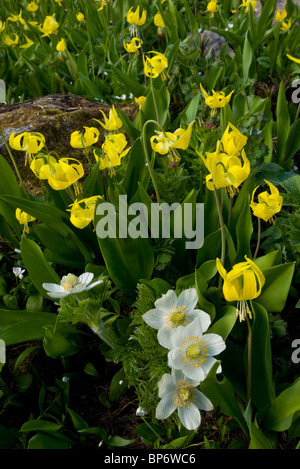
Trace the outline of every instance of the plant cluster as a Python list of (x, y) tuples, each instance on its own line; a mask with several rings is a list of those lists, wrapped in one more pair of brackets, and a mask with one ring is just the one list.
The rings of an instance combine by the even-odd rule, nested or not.
[[(297, 362), (292, 346), (297, 338), (297, 309), (299, 305), (300, 205), (298, 168), (300, 105), (293, 92), (290, 100), (287, 93), (300, 73), (299, 8), (289, 0), (283, 10), (276, 10), (276, 0), (264, 0), (259, 17), (255, 16), (256, 1), (195, 2), (191, 1), (55, 0), (55, 4), (39, 0), (31, 2), (2, 2), (0, 9), (0, 78), (6, 83), (6, 100), (10, 103), (61, 91), (112, 104), (109, 114), (101, 113), (93, 126), (85, 126), (66, 136), (65, 145), (81, 151), (81, 158), (63, 157), (47, 148), (47, 139), (40, 131), (12, 131), (6, 140), (2, 128), (0, 134), (10, 159), (0, 156), (0, 236), (5, 245), (0, 274), (0, 403), (3, 416), (18, 403), (19, 394), (28, 392), (35, 378), (39, 384), (38, 405), (20, 426), (0, 426), (0, 447), (53, 448), (84, 447), (92, 435), (98, 445), (113, 448), (135, 443), (108, 431), (72, 408), (71, 397), (74, 363), (91, 350), (106, 363), (101, 370), (90, 361), (74, 374), (104, 378), (106, 364), (120, 367), (110, 381), (109, 396), (97, 395), (98, 401), (108, 409), (132, 389), (138, 404), (137, 417), (143, 420), (134, 433), (145, 446), (157, 448), (188, 448), (190, 444), (206, 448), (274, 449), (282, 447), (283, 437), (288, 447), (299, 447), (300, 390)], [(55, 387), (42, 381), (32, 359), (30, 373), (22, 373), (21, 365), (37, 353), (63, 367), (63, 378), (55, 377)], [(12, 151), (23, 152), (27, 172), (44, 187), (41, 195), (32, 194), (24, 182)], [(30, 342), (16, 360), (12, 380), (18, 391), (11, 390), (8, 357), (12, 347)], [(121, 102), (132, 103), (139, 111), (132, 122), (116, 105)], [(214, 417), (220, 440), (210, 440), (205, 423)], [(238, 429), (238, 438), (225, 445), (225, 432), (230, 428)], [(189, 248), (198, 230), (202, 232), (203, 244)], [(165, 236), (164, 211), (169, 205), (169, 232)], [(226, 40), (216, 57), (215, 35)], [(199, 223), (199, 213), (203, 215), (204, 224)], [(186, 218), (185, 206), (191, 209)]]

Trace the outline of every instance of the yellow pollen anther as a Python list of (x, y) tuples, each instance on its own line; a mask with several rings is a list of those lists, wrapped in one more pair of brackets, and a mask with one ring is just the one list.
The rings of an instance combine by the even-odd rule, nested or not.
[(173, 326), (177, 327), (178, 326), (184, 324), (186, 318), (186, 314), (181, 310), (175, 310), (175, 311), (171, 313), (170, 320)]
[(65, 291), (68, 291), (72, 289), (72, 288), (80, 283), (78, 277), (73, 274), (71, 274), (69, 273), (66, 277), (65, 281), (62, 283), (62, 287), (63, 285)]

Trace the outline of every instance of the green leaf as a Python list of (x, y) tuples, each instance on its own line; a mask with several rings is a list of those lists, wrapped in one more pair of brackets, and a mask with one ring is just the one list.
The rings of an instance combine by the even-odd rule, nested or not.
[(40, 419), (33, 419), (23, 424), (20, 430), (22, 432), (31, 432), (38, 431), (51, 432), (55, 432), (59, 430), (62, 426), (63, 425), (59, 424), (53, 422)]
[(45, 327), (45, 335), (43, 339), (43, 345), (46, 355), (52, 358), (63, 357), (67, 357), (75, 354), (78, 350), (71, 339), (65, 337), (61, 334), (56, 331), (55, 332), (49, 327)]
[(116, 447), (121, 447), (126, 446), (134, 442), (134, 440), (125, 439), (121, 437), (117, 436), (112, 436), (114, 437), (109, 438), (107, 442), (109, 446)]
[(232, 306), (225, 306), (220, 310), (221, 318), (214, 322), (210, 329), (209, 330), (210, 333), (214, 333), (220, 335), (225, 341), (231, 332), (236, 322), (237, 316), (236, 312), (236, 308)]
[(234, 390), (230, 382), (224, 376), (221, 380), (216, 377), (216, 372), (220, 364), (218, 361), (211, 369), (204, 381), (201, 384), (201, 391), (215, 404), (219, 405), (221, 409), (224, 414), (233, 418), (236, 420), (245, 434), (248, 435), (248, 430), (246, 422), (241, 412), (239, 404), (235, 396)]
[(285, 431), (289, 429), (292, 423), (294, 415), (296, 412), (300, 411), (300, 402), (299, 398), (300, 392), (300, 379), (298, 378), (293, 384), (279, 394), (273, 402), (270, 408), (265, 420), (263, 424), (264, 429), (269, 430), (280, 432)]
[(272, 360), (270, 336), (269, 316), (265, 308), (255, 302), (251, 302), (254, 319), (253, 318), (252, 331), (252, 357), (251, 400), (260, 412), (266, 412), (270, 406), (275, 397), (275, 393), (274, 384), (272, 376)]
[(87, 422), (74, 411), (72, 410), (68, 407), (68, 411), (71, 417), (74, 428), (78, 431), (88, 428), (88, 426)]
[(22, 235), (21, 244), (21, 253), (23, 261), (30, 277), (33, 283), (39, 292), (44, 296), (48, 298), (46, 292), (42, 286), (43, 283), (53, 283), (60, 284), (60, 279), (54, 270), (47, 261), (41, 250), (37, 244), (32, 240)]
[(73, 441), (63, 435), (57, 434), (53, 434), (45, 433), (41, 432), (33, 436), (28, 442), (27, 449), (56, 449), (54, 450), (63, 449), (70, 449), (74, 445)]
[(110, 401), (114, 401), (119, 399), (121, 395), (125, 392), (128, 387), (128, 383), (126, 378), (126, 374), (124, 368), (121, 368), (114, 376), (111, 382), (110, 386), (109, 397)]
[(261, 295), (254, 300), (261, 305), (269, 312), (281, 312), (285, 306), (294, 273), (295, 263), (289, 263), (272, 266), (262, 270), (265, 277), (265, 284), (263, 287)]
[(289, 136), (290, 128), (290, 118), (285, 91), (284, 83), (281, 81), (278, 94), (276, 108), (276, 118), (277, 140), (277, 145), (276, 162), (282, 163), (284, 158), (286, 149), (287, 141)]

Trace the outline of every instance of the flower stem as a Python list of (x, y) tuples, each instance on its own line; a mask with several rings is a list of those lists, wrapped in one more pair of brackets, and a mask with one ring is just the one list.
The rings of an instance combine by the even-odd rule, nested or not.
[[(225, 257), (225, 249), (226, 245), (225, 234), (225, 227), (222, 212), (221, 206), (217, 190), (214, 184), (213, 182), (214, 191), (217, 207), (219, 218), (219, 222), (221, 230), (221, 262), (224, 267)], [(221, 296), (221, 292), (222, 278), (220, 274), (218, 284), (218, 306), (220, 306)]]
[(256, 258), (259, 250), (261, 238), (261, 221), (259, 217), (258, 219), (258, 236), (256, 248), (253, 258), (254, 259)]
[(146, 139), (146, 128), (149, 123), (153, 123), (159, 126), (160, 127), (159, 123), (153, 120), (149, 120), (144, 124), (142, 134), (143, 138), (143, 142), (144, 152), (146, 157), (148, 168), (152, 182), (155, 192), (157, 201), (160, 205), (161, 201), (156, 181), (155, 182), (155, 177), (151, 163), (148, 151)]
[(154, 93), (153, 80), (151, 75), (150, 81), (151, 79), (151, 89), (152, 95), (155, 111), (157, 121), (160, 125), (159, 112), (158, 114), (158, 109), (155, 96)]
[(27, 196), (27, 191), (23, 181), (20, 173), (17, 166), (16, 162), (12, 153), (8, 145), (1, 129), (0, 130), (0, 136), (1, 136), (3, 140), (8, 153), (10, 157), (11, 161), (13, 165), (18, 178), (21, 186), (24, 190)]
[(247, 404), (250, 402), (251, 398), (251, 385), (252, 365), (252, 330), (250, 322), (248, 317), (246, 314), (246, 319), (248, 330), (248, 353), (247, 362), (248, 366), (247, 377)]

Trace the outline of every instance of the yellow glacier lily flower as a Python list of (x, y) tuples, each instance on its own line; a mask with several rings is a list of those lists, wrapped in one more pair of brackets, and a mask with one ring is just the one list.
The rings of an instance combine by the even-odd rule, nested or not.
[(94, 148), (94, 154), (96, 161), (100, 161), (99, 170), (109, 169), (109, 173), (111, 177), (116, 174), (115, 173), (114, 167), (121, 165), (121, 159), (129, 152), (130, 148), (126, 148), (127, 142), (125, 135), (123, 133), (111, 134), (105, 136), (105, 140), (102, 146), (103, 151), (102, 156), (98, 155)]
[(14, 37), (14, 38), (8, 35), (4, 35), (3, 40), (4, 44), (6, 44), (8, 46), (14, 47), (18, 44), (19, 40), (19, 36), (15, 33), (13, 33)]
[(38, 132), (24, 132), (16, 136), (17, 132), (13, 132), (9, 137), (9, 144), (11, 148), (18, 151), (22, 151), (26, 152), (25, 161), (25, 165), (28, 159), (29, 163), (31, 160), (31, 156), (39, 152), (45, 145), (45, 138), (43, 134)]
[(133, 10), (133, 7), (130, 8), (127, 14), (127, 22), (131, 24), (133, 24), (137, 26), (143, 26), (146, 20), (147, 12), (144, 8), (140, 17), (140, 6), (138, 6), (135, 12), (131, 11)]
[(24, 225), (23, 234), (28, 233), (29, 233), (29, 230), (28, 223), (37, 219), (23, 211), (19, 208), (17, 208), (15, 212), (16, 219), (18, 220), (21, 225)]
[(76, 131), (71, 134), (70, 141), (70, 145), (74, 148), (80, 149), (81, 148), (87, 148), (91, 146), (98, 141), (99, 135), (100, 133), (98, 129), (94, 127), (84, 127), (85, 131), (83, 135), (80, 131)]
[(77, 20), (80, 22), (84, 21), (85, 17), (84, 18), (84, 13), (83, 15), (80, 11), (76, 16)]
[(18, 20), (21, 24), (25, 25), (25, 21), (22, 17), (22, 10), (19, 11), (21, 12), (17, 15), (14, 15), (14, 14), (6, 19), (9, 20), (13, 22), (18, 22)]
[(201, 83), (200, 84), (200, 88), (205, 98), (205, 102), (207, 106), (208, 106), (213, 110), (224, 107), (230, 100), (234, 90), (229, 94), (226, 97), (224, 92), (215, 92), (214, 90), (210, 90), (212, 91), (212, 96), (208, 95)]
[(5, 28), (5, 22), (4, 22), (0, 20), (0, 34)]
[(137, 103), (139, 107), (139, 111), (141, 109), (146, 99), (146, 97), (145, 96), (141, 96), (137, 98), (136, 97), (134, 98), (136, 103)]
[(27, 48), (31, 46), (33, 43), (34, 45), (34, 41), (33, 41), (30, 39), (25, 35), (26, 40), (27, 42), (19, 47), (22, 48)]
[(287, 20), (289, 21), (283, 21), (281, 24), (281, 28), (279, 28), (285, 32), (288, 31), (291, 27), (291, 19)]
[(56, 50), (59, 52), (62, 52), (66, 50), (67, 45), (65, 39), (62, 38), (57, 44), (56, 46)]
[(101, 11), (104, 7), (105, 6), (108, 4), (109, 0), (94, 0), (97, 1), (99, 3), (100, 1), (100, 6), (97, 10), (97, 11)]
[(278, 21), (278, 23), (284, 20), (287, 16), (287, 12), (285, 8), (284, 8), (281, 10), (278, 8), (276, 12), (276, 14), (275, 19), (277, 23)]
[(96, 202), (98, 198), (103, 198), (99, 195), (79, 200), (75, 200), (75, 202), (69, 206), (72, 208), (67, 210), (71, 212), (70, 215), (70, 220), (73, 225), (78, 228), (81, 229), (85, 228), (90, 222), (94, 220), (94, 214), (95, 210)]
[(161, 28), (165, 28), (165, 24), (163, 20), (162, 15), (158, 12), (157, 12), (154, 18), (154, 23), (156, 27)]
[(57, 161), (55, 157), (49, 155), (46, 157), (35, 157), (29, 166), (37, 177), (43, 180), (48, 180), (49, 185), (55, 190), (62, 190), (67, 188), (74, 184), (75, 184), (75, 193), (79, 193), (77, 182), (84, 174), (84, 169), (82, 164), (77, 160), (73, 158), (61, 158)]
[[(229, 155), (238, 156), (246, 144), (248, 139), (248, 138), (239, 131), (236, 127), (229, 123), (221, 139), (221, 147), (223, 152)], [(231, 133), (230, 131), (231, 128)]]
[[(147, 54), (143, 54), (144, 72), (147, 77), (156, 78), (168, 67), (168, 59), (162, 54), (158, 52), (153, 51), (149, 51)], [(164, 75), (162, 75), (162, 79), (165, 79)], [(151, 56), (147, 55), (150, 54)]]
[(33, 12), (34, 12), (38, 10), (38, 5), (33, 1), (34, 2), (30, 2), (27, 6), (26, 9), (28, 10), (26, 11)]
[(289, 54), (286, 54), (288, 58), (296, 63), (300, 64), (300, 59), (294, 57)]
[(220, 146), (220, 142), (218, 142), (216, 151), (212, 153), (206, 152), (206, 160), (201, 154), (200, 156), (210, 173), (210, 174), (206, 176), (206, 183), (209, 190), (214, 190), (214, 186), (216, 189), (225, 188), (232, 198), (237, 191), (240, 185), (246, 180), (250, 173), (250, 163), (243, 148), (240, 156), (230, 155), (220, 152), (219, 148)]
[(46, 16), (46, 17), (42, 26), (39, 28), (43, 35), (42, 37), (51, 35), (52, 34), (56, 34), (58, 30), (59, 26), (58, 22), (55, 19), (55, 14), (51, 15), (53, 16)]
[(246, 262), (242, 262), (234, 265), (231, 271), (227, 272), (218, 258), (216, 260), (216, 265), (219, 273), (224, 280), (223, 289), (224, 299), (229, 302), (233, 302), (237, 301), (237, 307), (236, 312), (239, 317), (240, 321), (245, 320), (248, 314), (250, 318), (252, 317), (250, 308), (248, 306), (247, 301), (255, 299), (260, 295), (265, 282), (265, 278), (262, 272), (255, 263), (245, 256)]
[(124, 47), (126, 51), (130, 53), (134, 53), (140, 48), (143, 43), (143, 42), (140, 38), (136, 37), (133, 37), (129, 43), (125, 43), (125, 39), (123, 42)]
[(240, 8), (243, 7), (245, 7), (245, 12), (247, 13), (250, 6), (251, 4), (253, 11), (254, 11), (257, 5), (257, 1), (255, 0), (242, 0), (242, 5), (241, 3)]
[(168, 132), (162, 132), (156, 131), (157, 135), (152, 136), (150, 139), (151, 146), (154, 151), (164, 155), (171, 153), (172, 159), (178, 160), (179, 157), (175, 149), (180, 149), (185, 150), (188, 148), (191, 137), (192, 132), (192, 128), (195, 121), (192, 121), (186, 130), (181, 128), (177, 129), (174, 133)]
[(274, 215), (280, 211), (282, 207), (283, 198), (279, 193), (278, 189), (269, 181), (265, 180), (266, 184), (268, 185), (270, 190), (270, 195), (266, 190), (258, 195), (258, 203), (255, 203), (254, 200), (255, 193), (259, 186), (256, 187), (253, 192), (251, 201), (250, 206), (255, 216), (262, 219), (266, 222), (270, 222), (274, 223)]
[(207, 5), (207, 11), (209, 12), (210, 16), (210, 17), (214, 17), (214, 14), (218, 11), (219, 7), (217, 4), (217, 2), (216, 0), (214, 1), (210, 1)]
[(122, 122), (118, 115), (114, 105), (113, 105), (109, 112), (108, 119), (105, 114), (101, 109), (100, 111), (104, 117), (105, 123), (102, 122), (96, 119), (93, 119), (97, 122), (105, 129), (109, 131), (114, 131), (119, 130), (122, 126)]

